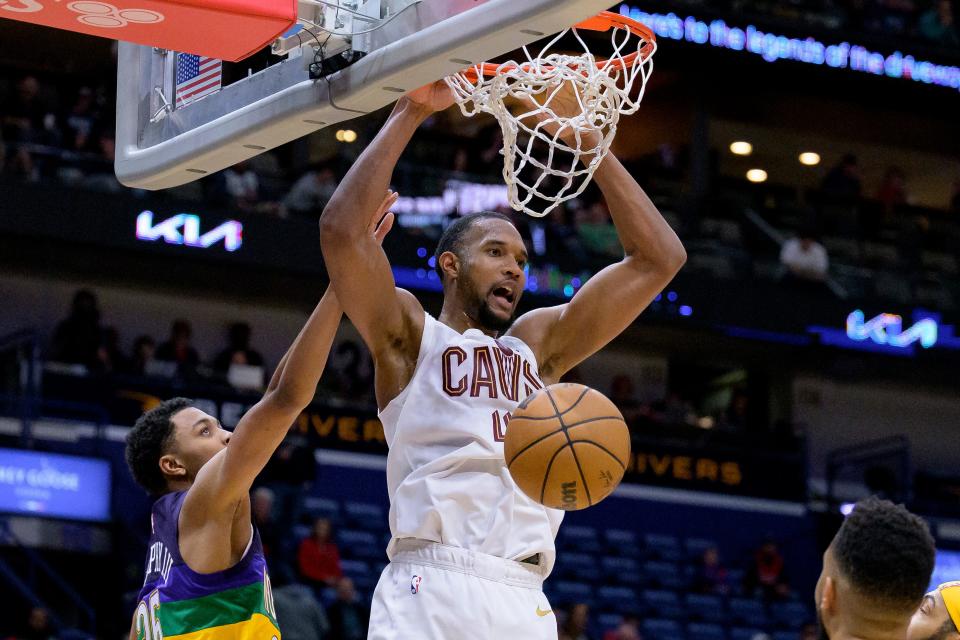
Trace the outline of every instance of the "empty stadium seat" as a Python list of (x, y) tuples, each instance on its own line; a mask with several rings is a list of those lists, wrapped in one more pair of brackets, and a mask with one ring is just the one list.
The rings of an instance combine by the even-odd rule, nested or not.
[(688, 581), (676, 562), (648, 561), (642, 564), (642, 570), (645, 581), (664, 588), (675, 589), (684, 589), (687, 585)]
[(385, 558), (385, 549), (378, 536), (368, 531), (344, 529), (337, 534), (339, 545), (339, 550), (342, 557), (375, 560), (381, 560)]
[(552, 595), (549, 599), (557, 605), (564, 605), (576, 603), (580, 603), (593, 604), (593, 589), (591, 585), (579, 582), (567, 581), (562, 580), (553, 582), (551, 590)]
[(351, 578), (356, 582), (357, 578), (369, 576), (371, 572), (369, 563), (361, 560), (341, 560), (341, 567), (345, 575)]
[(305, 525), (295, 525), (292, 530), (292, 534), (295, 540), (302, 540), (312, 535), (313, 529), (312, 527)]
[(343, 510), (347, 520), (350, 524), (364, 528), (378, 530), (382, 530), (387, 524), (387, 520), (382, 507), (375, 504), (348, 501), (343, 504)]
[(651, 618), (644, 621), (642, 625), (642, 635), (645, 640), (686, 640), (686, 635), (682, 626), (677, 622), (673, 620)]
[(698, 559), (702, 558), (703, 554), (707, 549), (714, 548), (718, 548), (718, 544), (713, 540), (701, 538), (687, 538), (684, 542), (684, 547), (687, 557), (691, 559)]
[(643, 578), (639, 564), (635, 559), (627, 557), (608, 556), (602, 558), (600, 564), (604, 576), (608, 581), (630, 586), (635, 586), (643, 583)]
[(654, 612), (657, 615), (666, 618), (682, 618), (684, 615), (684, 607), (677, 593), (673, 591), (648, 589), (642, 592), (642, 600), (648, 611)]
[(616, 629), (623, 621), (623, 617), (621, 613), (605, 612), (601, 612), (596, 616), (595, 621), (597, 626), (601, 632), (612, 629)]
[(623, 614), (630, 614), (641, 615), (646, 613), (640, 599), (635, 590), (628, 587), (621, 587), (601, 586), (597, 591), (597, 600), (599, 605), (604, 608), (608, 608), (619, 612)]
[(703, 623), (689, 623), (686, 628), (688, 637), (692, 640), (727, 640), (726, 632), (723, 626), (717, 624)]
[(601, 576), (601, 567), (594, 556), (588, 554), (567, 552), (558, 555), (557, 560), (556, 572), (558, 577), (571, 577), (583, 581), (592, 582), (599, 581)]
[(729, 601), (729, 611), (732, 619), (744, 623), (749, 626), (764, 627), (770, 622), (763, 602), (752, 598), (731, 598)]
[(679, 540), (676, 536), (660, 534), (645, 534), (644, 539), (645, 545), (648, 556), (655, 559), (673, 562), (681, 561), (684, 557)]
[(754, 640), (757, 636), (765, 633), (762, 629), (756, 628), (748, 628), (736, 627), (731, 629), (729, 635), (729, 640)]
[(307, 496), (304, 500), (303, 506), (305, 514), (312, 520), (319, 517), (323, 517), (328, 519), (335, 524), (339, 524), (341, 520), (339, 503), (336, 500), (314, 496)]
[(604, 532), (604, 538), (608, 551), (613, 555), (619, 556), (638, 557), (642, 552), (642, 546), (635, 531), (621, 529), (609, 529)]
[(799, 601), (788, 601), (786, 602), (778, 602), (771, 605), (770, 610), (771, 616), (776, 623), (788, 629), (795, 629), (810, 621), (812, 617), (808, 608), (805, 604)]
[(689, 618), (695, 620), (701, 620), (707, 622), (725, 622), (726, 616), (722, 597), (716, 595), (700, 594), (687, 594), (685, 597), (685, 608)]
[(560, 535), (563, 548), (586, 553), (598, 553), (602, 551), (602, 547), (597, 530), (593, 527), (577, 526), (567, 526), (560, 529), (561, 537)]

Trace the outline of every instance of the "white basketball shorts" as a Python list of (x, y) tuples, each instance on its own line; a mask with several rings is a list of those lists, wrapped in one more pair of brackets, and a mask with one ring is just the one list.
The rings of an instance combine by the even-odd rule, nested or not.
[(398, 543), (393, 559), (383, 572), (373, 595), (368, 640), (557, 640), (557, 620), (542, 590), (543, 577), (541, 567), (431, 542), (405, 538)]

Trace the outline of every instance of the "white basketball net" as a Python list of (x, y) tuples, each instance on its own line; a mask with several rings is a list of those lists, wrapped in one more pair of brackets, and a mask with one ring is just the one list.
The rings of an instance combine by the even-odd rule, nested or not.
[[(446, 78), (464, 115), (471, 117), (481, 112), (494, 115), (503, 130), (504, 178), (508, 186), (511, 207), (535, 217), (543, 217), (561, 204), (578, 196), (585, 190), (615, 137), (619, 117), (636, 113), (651, 74), (656, 43), (647, 41), (624, 28), (617, 27), (610, 30), (614, 53), (606, 60), (598, 62), (575, 27), (558, 34), (534, 57), (524, 46), (525, 62), (510, 61), (500, 65), (493, 77), (485, 77), (479, 65)], [(551, 53), (550, 49), (568, 32), (572, 32), (586, 53), (577, 55)], [(504, 104), (507, 99), (517, 100), (521, 105), (516, 115)], [(639, 91), (636, 98), (630, 97), (639, 79)], [(571, 109), (573, 96), (577, 105)]]

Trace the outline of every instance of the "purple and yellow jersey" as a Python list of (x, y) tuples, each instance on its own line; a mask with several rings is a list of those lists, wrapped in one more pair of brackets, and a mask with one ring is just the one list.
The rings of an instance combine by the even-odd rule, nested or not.
[(165, 494), (156, 501), (152, 509), (150, 546), (145, 569), (146, 578), (141, 592), (134, 622), (136, 640), (279, 640), (281, 635), (277, 624), (270, 582), (259, 534), (254, 526), (250, 544), (240, 561), (230, 569), (210, 574), (199, 574), (189, 568), (180, 556), (178, 541), (178, 519), (186, 492)]

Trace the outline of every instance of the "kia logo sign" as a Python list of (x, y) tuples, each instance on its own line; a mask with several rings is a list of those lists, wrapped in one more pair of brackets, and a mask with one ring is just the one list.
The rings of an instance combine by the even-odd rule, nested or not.
[(136, 236), (140, 241), (154, 242), (162, 239), (165, 243), (207, 249), (222, 242), (224, 249), (229, 252), (237, 251), (242, 245), (243, 224), (235, 220), (228, 220), (206, 232), (201, 234), (201, 217), (195, 214), (179, 213), (154, 225), (154, 212), (147, 210), (137, 215), (136, 228)]
[(917, 342), (924, 348), (931, 348), (938, 342), (938, 323), (930, 318), (920, 320), (904, 331), (901, 316), (893, 314), (883, 313), (867, 321), (863, 312), (855, 309), (847, 318), (847, 335), (851, 340), (860, 341), (865, 341), (869, 340), (880, 345), (887, 345), (900, 348), (906, 348)]

